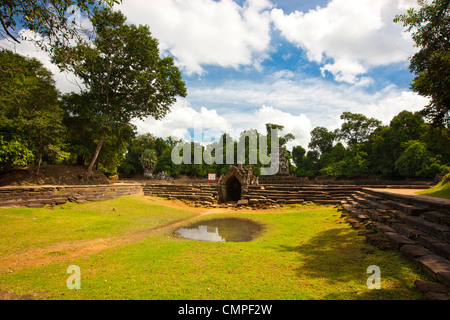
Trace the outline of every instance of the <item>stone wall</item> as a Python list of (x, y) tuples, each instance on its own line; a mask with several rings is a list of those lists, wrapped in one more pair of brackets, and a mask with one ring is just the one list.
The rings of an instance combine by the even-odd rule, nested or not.
[(348, 180), (346, 179), (337, 179), (322, 177), (315, 178), (299, 177), (292, 175), (284, 176), (272, 175), (270, 176), (263, 176), (259, 177), (259, 184), (265, 185), (270, 184), (285, 184), (302, 186), (315, 185), (323, 185), (327, 186), (336, 185), (343, 185), (367, 187), (382, 188), (403, 188), (422, 189), (429, 188), (433, 183), (429, 181), (415, 181), (393, 180), (359, 179)]
[(147, 184), (143, 186), (143, 191), (144, 195), (160, 197), (170, 199), (175, 199), (198, 202), (204, 204), (212, 204), (218, 202), (218, 193), (216, 185), (208, 185), (186, 184), (159, 183), (157, 184)]
[(0, 187), (0, 207), (41, 207), (45, 205), (49, 205), (62, 204), (68, 202), (76, 202), (80, 203), (88, 201), (95, 201), (111, 199), (131, 195), (143, 195), (142, 184), (110, 184), (108, 185), (83, 185), (51, 186), (22, 186)]
[[(257, 207), (264, 207), (276, 204), (294, 204), (309, 201), (322, 204), (340, 204), (341, 199), (345, 199), (355, 192), (361, 189), (357, 186), (303, 186), (281, 185), (248, 185), (240, 200), (234, 203), (237, 206), (243, 205)], [(183, 200), (195, 204), (207, 206), (213, 205), (221, 203), (219, 195), (219, 185), (170, 184), (146, 184), (143, 188), (145, 195)]]

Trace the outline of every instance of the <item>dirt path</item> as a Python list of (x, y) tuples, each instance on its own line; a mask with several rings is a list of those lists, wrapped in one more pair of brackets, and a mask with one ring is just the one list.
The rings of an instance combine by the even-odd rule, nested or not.
[(423, 191), (425, 189), (393, 189), (385, 188), (387, 189), (373, 188), (366, 188), (370, 190), (371, 190), (384, 192), (403, 195), (412, 196), (417, 199), (422, 200), (426, 200), (433, 202), (439, 202), (448, 205), (450, 205), (450, 199), (449, 199), (434, 197), (426, 195), (417, 194), (417, 192)]
[[(40, 248), (34, 248), (21, 252), (15, 253), (5, 257), (0, 257), (0, 272), (14, 272), (29, 267), (33, 267), (45, 265), (55, 262), (92, 254), (114, 247), (129, 243), (135, 243), (158, 232), (167, 230), (203, 216), (228, 212), (232, 212), (228, 209), (217, 209), (199, 209), (199, 214), (189, 218), (172, 222), (166, 225), (137, 232), (118, 235), (102, 238), (98, 238), (87, 240), (63, 242)], [(190, 211), (193, 208), (189, 207)]]

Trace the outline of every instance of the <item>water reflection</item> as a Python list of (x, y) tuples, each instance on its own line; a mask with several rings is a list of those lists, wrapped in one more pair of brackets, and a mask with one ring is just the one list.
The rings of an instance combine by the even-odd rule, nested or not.
[(181, 228), (176, 231), (176, 234), (180, 237), (195, 240), (218, 242), (245, 242), (253, 240), (262, 230), (264, 228), (259, 224), (250, 220), (234, 218), (225, 218), (223, 219), (213, 219), (199, 222), (188, 227)]

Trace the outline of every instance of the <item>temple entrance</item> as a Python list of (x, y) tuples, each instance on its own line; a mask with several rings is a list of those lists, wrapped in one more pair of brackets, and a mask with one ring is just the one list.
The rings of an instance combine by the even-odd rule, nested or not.
[(226, 182), (226, 201), (237, 201), (241, 199), (241, 184), (238, 179), (234, 176), (231, 176)]
[(258, 180), (254, 174), (253, 176), (252, 167), (246, 168), (241, 164), (237, 166), (231, 165), (226, 173), (220, 176), (217, 183), (218, 191), (218, 203), (231, 202), (236, 202), (242, 199), (248, 193), (248, 189), (249, 185), (254, 185), (258, 184)]

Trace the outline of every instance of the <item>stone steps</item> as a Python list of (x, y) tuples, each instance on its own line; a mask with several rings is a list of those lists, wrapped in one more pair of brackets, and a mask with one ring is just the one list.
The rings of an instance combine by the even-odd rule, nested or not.
[(24, 186), (16, 187), (0, 187), (0, 207), (41, 207), (45, 205), (51, 205), (62, 204), (71, 201), (79, 202), (105, 200), (131, 195), (137, 195), (142, 194), (142, 187), (138, 184), (119, 184), (117, 185), (99, 185), (77, 186), (45, 186), (41, 187), (37, 186), (29, 187)]
[[(287, 203), (288, 204), (301, 203), (305, 201), (310, 201), (325, 204), (338, 204), (342, 200), (347, 199), (351, 193), (355, 190), (354, 186), (337, 187), (309, 186), (275, 185), (259, 186), (261, 185), (249, 185), (247, 193), (242, 196), (242, 200), (248, 200), (250, 204)], [(145, 195), (151, 195), (160, 197), (190, 200), (205, 201), (213, 201), (208, 197), (213, 197), (217, 199), (218, 191), (217, 186), (207, 185), (178, 185), (171, 183), (169, 184), (148, 184), (143, 186), (143, 191)]]
[(206, 185), (177, 184), (171, 184), (147, 184), (143, 186), (143, 191), (144, 195), (160, 197), (168, 199), (176, 199), (191, 202), (198, 204), (207, 205), (211, 205), (217, 203), (218, 197), (218, 191), (216, 186)]
[[(338, 204), (343, 200), (347, 199), (354, 191), (359, 189), (352, 186), (347, 186), (343, 187), (337, 186), (330, 187), (324, 186), (306, 186), (278, 185), (248, 185), (248, 191), (242, 196), (242, 200), (246, 200), (249, 206), (261, 206), (277, 204), (299, 204), (308, 201), (314, 202), (320, 204)], [(210, 202), (217, 203), (218, 199), (218, 187), (211, 185), (185, 185), (169, 183), (170, 184), (147, 184), (143, 186), (143, 191), (145, 195), (149, 195), (171, 199), (177, 199), (209, 204)]]
[[(352, 216), (348, 222), (359, 229), (366, 228), (368, 232), (361, 232), (369, 243), (378, 244), (384, 249), (388, 247), (400, 250), (404, 256), (412, 261), (425, 272), (438, 281), (444, 284), (450, 288), (450, 215), (445, 211), (429, 211), (434, 206), (418, 205), (403, 202), (401, 198), (390, 197), (386, 198), (379, 194), (368, 193), (360, 191), (355, 193), (347, 200), (342, 202), (342, 208)], [(378, 236), (371, 235), (369, 229), (377, 232)]]

